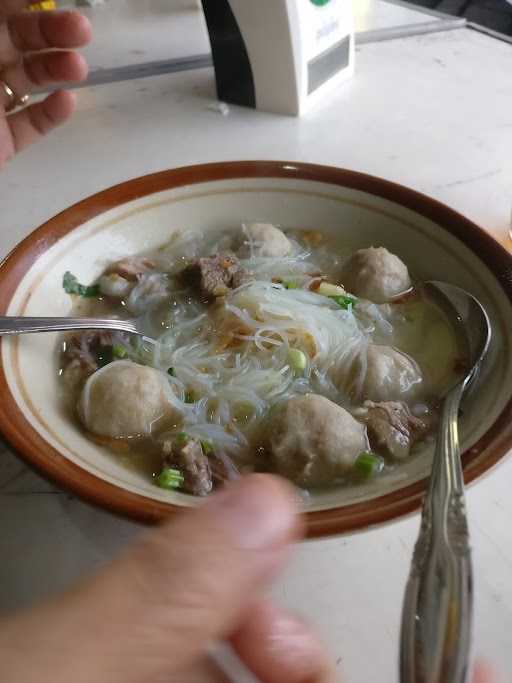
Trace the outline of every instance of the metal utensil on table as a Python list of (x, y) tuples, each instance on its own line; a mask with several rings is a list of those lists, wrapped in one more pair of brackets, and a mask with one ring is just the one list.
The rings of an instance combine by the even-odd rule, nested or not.
[(146, 341), (155, 342), (152, 338), (147, 336), (143, 330), (141, 321), (137, 318), (125, 320), (105, 318), (55, 317), (32, 317), (0, 316), (0, 335), (15, 335), (27, 333), (84, 330), (107, 330), (127, 332), (143, 337)]
[(458, 432), (458, 415), (461, 398), (477, 375), (491, 339), (490, 323), (484, 308), (472, 295), (455, 286), (433, 280), (423, 286), (424, 293), (453, 320), (455, 330), (461, 343), (465, 346), (468, 363), (467, 373), (447, 392), (443, 403), (429, 486), (423, 506), (421, 527), (415, 548), (403, 606), (401, 636), (400, 669), (401, 683), (463, 683), (466, 679), (470, 648), (472, 612), (472, 572)]

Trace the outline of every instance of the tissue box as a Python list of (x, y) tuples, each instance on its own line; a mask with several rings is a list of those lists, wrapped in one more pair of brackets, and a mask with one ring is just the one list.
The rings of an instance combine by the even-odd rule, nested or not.
[(299, 115), (307, 111), (328, 93), (354, 74), (354, 32), (351, 0), (211, 0), (202, 0), (209, 31), (216, 74), (218, 97), (224, 101), (282, 114)]

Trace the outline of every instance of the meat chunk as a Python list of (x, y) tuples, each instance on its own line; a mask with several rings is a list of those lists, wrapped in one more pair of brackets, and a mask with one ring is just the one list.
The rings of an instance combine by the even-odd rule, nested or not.
[(165, 458), (164, 461), (164, 467), (168, 467), (174, 469), (179, 470), (184, 478), (184, 481), (181, 487), (185, 492), (198, 496), (206, 496), (212, 491), (213, 485), (213, 476), (208, 457), (204, 454), (200, 441), (196, 439), (187, 437), (181, 434), (182, 438), (176, 439), (169, 439), (164, 441), (162, 447)]
[(85, 427), (94, 434), (116, 438), (126, 438), (150, 434), (155, 422), (161, 418), (178, 419), (179, 415), (171, 400), (171, 389), (165, 374), (153, 368), (137, 364), (130, 361), (121, 360), (110, 363), (90, 376), (83, 389), (78, 404), (79, 415)]
[(113, 342), (112, 332), (104, 331), (87, 331), (80, 334), (74, 334), (67, 337), (64, 343), (62, 357), (65, 372), (69, 369), (73, 368), (73, 373), (79, 369), (82, 371), (84, 378), (90, 375), (98, 369), (99, 365), (103, 359), (110, 359)]
[(390, 346), (369, 344), (367, 355), (367, 369), (363, 387), (363, 398), (375, 401), (393, 401), (413, 396), (417, 393), (422, 385), (423, 378), (420, 370), (416, 363), (407, 355)]
[(135, 256), (133, 257), (128, 257), (114, 263), (106, 270), (106, 275), (115, 274), (129, 281), (135, 282), (142, 275), (155, 268), (154, 262), (145, 257)]
[(290, 254), (292, 250), (292, 243), (280, 229), (271, 224), (257, 223), (253, 223), (244, 227), (243, 243), (238, 252), (240, 258), (259, 257), (266, 257), (275, 258), (284, 257)]
[(272, 415), (267, 426), (267, 438), (273, 469), (278, 473), (288, 478), (300, 486), (314, 487), (332, 484), (337, 478), (350, 470), (359, 454), (367, 449), (366, 428), (344, 409), (322, 396), (314, 394), (309, 394), (302, 396), (296, 396), (279, 406)]
[(77, 359), (83, 360), (84, 358), (97, 360), (97, 356), (102, 353), (105, 349), (112, 346), (113, 342), (112, 332), (100, 330), (90, 330), (78, 334), (74, 333), (66, 338), (63, 351), (64, 357), (70, 361)]
[(360, 297), (376, 303), (386, 303), (395, 296), (411, 288), (411, 281), (407, 267), (398, 257), (382, 247), (372, 248), (362, 249), (355, 252), (345, 264), (341, 273), (341, 280), (348, 291)]
[(408, 458), (412, 444), (427, 430), (427, 425), (420, 419), (412, 415), (407, 405), (402, 402), (389, 402), (375, 403), (367, 400), (363, 406), (367, 411), (364, 420), (367, 426), (370, 441), (375, 450), (384, 450), (392, 457), (400, 460)]
[(224, 296), (228, 293), (230, 289), (234, 289), (242, 284), (247, 274), (240, 264), (238, 259), (232, 252), (225, 252), (209, 257), (200, 258), (183, 270), (181, 275), (183, 280), (190, 285), (198, 288), (203, 296), (210, 298)]

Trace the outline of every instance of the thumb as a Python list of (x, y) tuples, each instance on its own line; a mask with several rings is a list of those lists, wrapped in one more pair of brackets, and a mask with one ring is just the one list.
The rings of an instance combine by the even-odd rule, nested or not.
[[(141, 542), (94, 579), (56, 603), (8, 623), (0, 634), (0, 679), (26, 683), (40, 681), (41, 671), (52, 671), (52, 682), (138, 683), (160, 680), (185, 668), (204, 653), (213, 641), (229, 636), (246, 617), (248, 609), (285, 560), (288, 546), (298, 535), (298, 521), (290, 487), (275, 477), (254, 475), (229, 486), (200, 507), (189, 511), (146, 536)], [(25, 643), (30, 643), (29, 656)]]

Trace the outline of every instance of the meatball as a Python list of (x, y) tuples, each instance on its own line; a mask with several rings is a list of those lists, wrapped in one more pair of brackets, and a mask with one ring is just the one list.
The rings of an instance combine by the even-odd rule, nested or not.
[(314, 394), (293, 397), (278, 407), (272, 415), (268, 424), (268, 444), (274, 471), (288, 478), (300, 486), (314, 487), (332, 484), (336, 478), (350, 470), (357, 456), (367, 449), (366, 431), (364, 426), (356, 420), (344, 409), (322, 396)]
[(341, 273), (341, 280), (348, 291), (360, 297), (376, 303), (385, 303), (397, 295), (411, 288), (411, 281), (407, 267), (398, 257), (382, 247), (372, 248), (362, 249), (354, 253), (344, 266)]
[(154, 422), (162, 417), (172, 417), (174, 409), (169, 400), (170, 387), (164, 375), (157, 370), (128, 361), (120, 360), (109, 364), (95, 373), (87, 380), (79, 400), (78, 409), (79, 415), (85, 427), (95, 434), (116, 438), (148, 435)]
[(283, 257), (289, 255), (292, 250), (292, 243), (281, 230), (270, 224), (256, 223), (245, 226), (244, 242), (239, 251), (239, 257), (246, 258), (251, 255), (251, 245), (252, 247), (252, 255), (258, 257)]
[(395, 401), (404, 400), (417, 394), (422, 385), (422, 375), (418, 366), (410, 357), (394, 348), (389, 346), (369, 344), (367, 354), (367, 369), (363, 387), (363, 398), (376, 402)]

